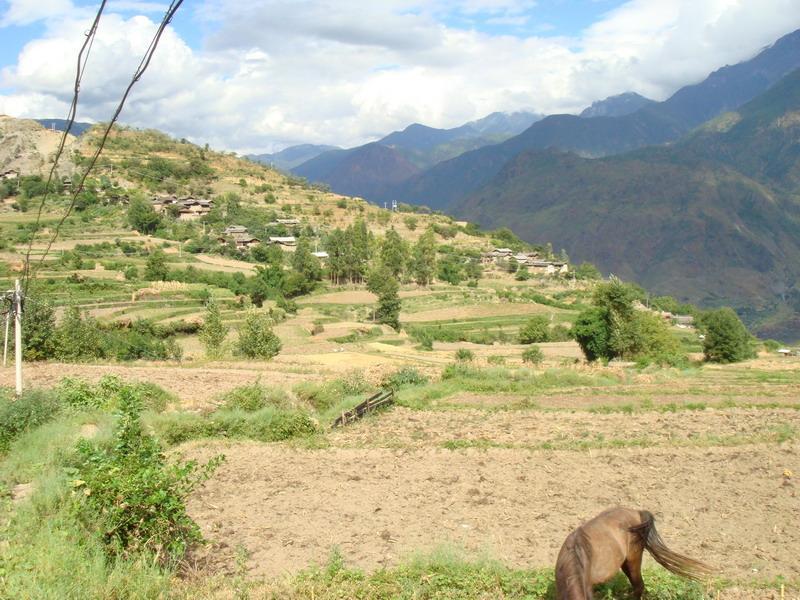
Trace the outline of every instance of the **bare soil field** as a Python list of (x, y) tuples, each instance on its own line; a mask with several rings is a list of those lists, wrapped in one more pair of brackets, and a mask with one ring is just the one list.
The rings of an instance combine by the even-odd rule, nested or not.
[(747, 442), (777, 439), (787, 430), (800, 430), (800, 409), (739, 409), (684, 411), (675, 413), (645, 412), (628, 415), (618, 413), (598, 414), (586, 412), (497, 411), (467, 410), (445, 411), (416, 411), (398, 407), (388, 413), (365, 420), (330, 435), (331, 444), (338, 447), (392, 447), (415, 448), (453, 443), (468, 445), (492, 445), (523, 448), (561, 447), (666, 446), (687, 446), (736, 445)]
[[(213, 407), (212, 400), (234, 388), (259, 381), (264, 384), (290, 387), (302, 381), (324, 380), (329, 374), (322, 369), (317, 369), (312, 373), (283, 369), (276, 363), (216, 363), (195, 367), (179, 367), (166, 363), (138, 364), (134, 366), (45, 363), (25, 364), (24, 374), (26, 388), (57, 386), (63, 377), (78, 377), (95, 382), (105, 375), (116, 375), (126, 380), (146, 381), (159, 385), (179, 398), (182, 408), (192, 410)], [(14, 387), (14, 366), (0, 369), (0, 386)]]
[(800, 532), (796, 519), (800, 505), (797, 480), (784, 476), (785, 471), (800, 472), (799, 445), (754, 445), (725, 448), (652, 448), (591, 451), (535, 451), (506, 448), (453, 450), (434, 448), (338, 448), (303, 450), (278, 445), (209, 443), (184, 446), (183, 453), (203, 460), (222, 451), (228, 459), (190, 503), (190, 512), (213, 543), (199, 559), (214, 571), (233, 572), (238, 547), (248, 551), (247, 569), (251, 575), (275, 576), (295, 572), (311, 564), (325, 562), (334, 548), (338, 548), (349, 564), (367, 569), (396, 564), (412, 553), (452, 544), (473, 553), (488, 553), (515, 567), (553, 566), (558, 549), (570, 530), (605, 507), (620, 504), (646, 508), (656, 514), (661, 534), (672, 548), (716, 565), (724, 577), (741, 580), (796, 576), (800, 570)]

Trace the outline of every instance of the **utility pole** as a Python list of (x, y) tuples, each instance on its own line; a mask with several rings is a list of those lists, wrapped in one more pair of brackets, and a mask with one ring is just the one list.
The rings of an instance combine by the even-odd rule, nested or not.
[(6, 312), (5, 321), (4, 349), (3, 352), (3, 367), (5, 368), (7, 365), (8, 343), (9, 328), (11, 311)]
[(14, 301), (15, 327), (15, 358), (16, 380), (16, 394), (18, 398), (22, 393), (22, 333), (22, 293), (19, 280), (15, 280)]

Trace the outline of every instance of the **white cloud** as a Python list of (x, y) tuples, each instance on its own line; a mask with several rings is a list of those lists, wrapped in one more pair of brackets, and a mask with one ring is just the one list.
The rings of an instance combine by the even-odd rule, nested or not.
[[(293, 143), (308, 142), (356, 145), (417, 121), (440, 128), (454, 126), (497, 110), (529, 109), (548, 113), (577, 111), (598, 99), (630, 89), (661, 100), (683, 85), (698, 81), (720, 66), (746, 59), (780, 36), (800, 26), (800, 0), (632, 0), (606, 16), (576, 39), (492, 35), (447, 25), (451, 17), (477, 15), (500, 22), (520, 22), (536, 11), (535, 3), (525, 0), (384, 0), (376, 3), (359, 0), (207, 0), (194, 16), (213, 32), (202, 49), (192, 49), (171, 29), (167, 31), (150, 70), (139, 83), (122, 116), (123, 122), (156, 128), (212, 146), (243, 151), (268, 151)], [(50, 21), (47, 35), (26, 45), (13, 66), (0, 71), (0, 84), (14, 88), (15, 94), (0, 97), (0, 112), (23, 116), (60, 116), (66, 112), (74, 69), (74, 57), (87, 22), (63, 16)], [(81, 113), (86, 119), (107, 119), (156, 26), (150, 18), (108, 14), (102, 21), (82, 90)], [(16, 19), (32, 19), (19, 8), (29, 2), (12, 1)], [(151, 4), (117, 0), (149, 11)], [(191, 14), (179, 12), (175, 19), (188, 22)]]

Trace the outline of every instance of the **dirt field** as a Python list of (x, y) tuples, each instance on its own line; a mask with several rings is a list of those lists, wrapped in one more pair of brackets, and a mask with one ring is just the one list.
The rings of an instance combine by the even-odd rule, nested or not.
[(493, 304), (478, 304), (471, 306), (461, 306), (436, 309), (411, 313), (403, 313), (400, 318), (404, 322), (417, 322), (438, 321), (483, 318), (489, 317), (563, 313), (564, 311), (560, 309), (538, 304), (499, 303)]
[[(158, 385), (177, 396), (181, 402), (181, 407), (188, 410), (208, 408), (214, 398), (236, 387), (260, 381), (265, 384), (290, 387), (301, 381), (325, 379), (327, 373), (322, 369), (315, 369), (315, 373), (293, 372), (273, 363), (245, 363), (211, 364), (196, 368), (156, 363), (145, 365), (128, 366), (116, 365), (86, 365), (51, 363), (25, 364), (24, 378), (26, 387), (51, 387), (57, 385), (65, 376), (78, 377), (91, 381), (97, 381), (104, 375), (114, 374), (127, 380), (147, 381)], [(14, 367), (0, 368), (0, 386), (14, 387)]]
[(237, 545), (249, 551), (247, 566), (252, 575), (274, 576), (326, 561), (333, 548), (339, 548), (349, 563), (366, 569), (395, 564), (412, 553), (447, 544), (477, 553), (486, 552), (516, 567), (552, 566), (561, 543), (570, 530), (605, 507), (617, 504), (645, 507), (656, 514), (662, 535), (673, 548), (701, 558), (719, 567), (723, 576), (735, 579), (796, 577), (800, 568), (800, 533), (796, 519), (800, 505), (797, 480), (784, 477), (785, 469), (799, 474), (798, 444), (707, 448), (651, 448), (584, 452), (501, 449), (455, 451), (433, 448), (336, 448), (304, 451), (277, 446), (248, 443), (231, 445), (214, 444), (183, 448), (190, 457), (205, 458), (222, 451), (229, 459), (190, 504), (190, 512), (214, 543), (204, 556), (214, 570), (232, 571)]

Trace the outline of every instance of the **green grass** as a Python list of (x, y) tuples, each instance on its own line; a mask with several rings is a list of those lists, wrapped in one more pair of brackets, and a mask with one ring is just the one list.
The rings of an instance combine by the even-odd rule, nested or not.
[[(364, 599), (375, 600), (471, 600), (478, 599), (533, 600), (554, 600), (555, 592), (552, 569), (513, 569), (488, 558), (469, 559), (452, 550), (440, 550), (430, 555), (413, 558), (397, 567), (367, 573), (346, 566), (339, 554), (334, 554), (327, 565), (310, 569), (288, 580), (251, 586), (251, 591), (260, 598), (294, 600), (313, 598), (320, 600)], [(644, 574), (650, 600), (705, 600), (701, 585), (681, 580), (660, 569), (648, 569)], [(595, 588), (595, 597), (599, 600), (627, 598), (631, 586), (621, 574), (609, 583)]]

